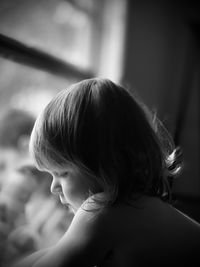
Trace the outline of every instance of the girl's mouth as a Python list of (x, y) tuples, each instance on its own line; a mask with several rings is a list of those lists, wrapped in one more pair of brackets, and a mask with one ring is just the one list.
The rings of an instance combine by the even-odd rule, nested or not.
[(63, 205), (65, 205), (69, 204), (65, 199), (64, 195), (62, 194), (59, 195), (60, 201)]
[(75, 214), (76, 211), (75, 210), (73, 206), (68, 202), (66, 200), (63, 194), (61, 194), (63, 193), (59, 194), (60, 201), (63, 206), (69, 211), (73, 212)]

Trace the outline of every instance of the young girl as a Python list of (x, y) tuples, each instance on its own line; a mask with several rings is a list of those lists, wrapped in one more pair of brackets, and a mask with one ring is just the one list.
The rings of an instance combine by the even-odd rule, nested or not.
[(31, 137), (30, 148), (38, 168), (49, 172), (52, 176), (51, 192), (59, 196), (62, 204), (73, 210), (75, 215), (67, 231), (58, 243), (48, 249), (36, 252), (14, 265), (24, 267), (99, 266), (119, 267), (146, 266), (193, 266), (194, 261), (197, 267), (200, 262), (199, 252), (200, 246), (200, 225), (177, 210), (166, 200), (170, 198), (168, 182), (168, 177), (176, 174), (180, 168), (176, 163), (176, 154), (170, 136), (158, 120), (124, 88), (107, 79), (94, 78), (82, 81), (61, 92), (50, 102), (36, 121)]

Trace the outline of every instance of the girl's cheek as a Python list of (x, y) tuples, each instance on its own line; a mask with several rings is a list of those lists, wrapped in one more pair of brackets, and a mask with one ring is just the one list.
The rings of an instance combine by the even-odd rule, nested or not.
[(75, 187), (69, 184), (65, 184), (62, 189), (63, 190), (63, 194), (64, 194), (66, 198), (72, 198), (76, 196), (77, 192), (76, 193), (76, 188), (73, 188)]

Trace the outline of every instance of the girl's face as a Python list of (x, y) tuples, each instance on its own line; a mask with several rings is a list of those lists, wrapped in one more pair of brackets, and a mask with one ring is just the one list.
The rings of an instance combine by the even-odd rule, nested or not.
[(89, 179), (86, 175), (81, 173), (77, 167), (73, 166), (69, 165), (71, 166), (64, 167), (62, 168), (54, 167), (48, 170), (51, 174), (53, 178), (51, 185), (51, 192), (59, 197), (62, 204), (67, 206), (72, 209), (74, 213), (75, 213), (85, 200), (89, 197), (89, 193), (90, 191), (95, 192), (95, 187), (93, 182), (92, 184), (91, 179)]

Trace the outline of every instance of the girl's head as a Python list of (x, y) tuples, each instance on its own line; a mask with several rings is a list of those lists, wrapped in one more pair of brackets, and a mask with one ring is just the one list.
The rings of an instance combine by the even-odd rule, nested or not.
[(82, 177), (87, 177), (88, 189), (88, 195), (100, 192), (106, 193), (108, 202), (112, 203), (129, 200), (136, 195), (162, 196), (166, 191), (166, 174), (170, 163), (173, 163), (174, 158), (169, 157), (173, 149), (169, 135), (166, 135), (167, 139), (163, 140), (159, 134), (159, 128), (164, 129), (160, 123), (150, 113), (144, 105), (139, 103), (126, 89), (118, 85), (107, 79), (95, 78), (82, 81), (73, 85), (69, 88), (61, 91), (58, 95), (53, 98), (36, 121), (31, 137), (30, 148), (39, 169), (50, 171), (52, 168), (64, 170), (67, 167), (75, 167), (78, 173), (82, 173)]

